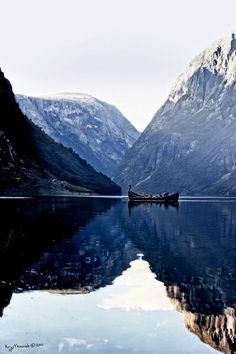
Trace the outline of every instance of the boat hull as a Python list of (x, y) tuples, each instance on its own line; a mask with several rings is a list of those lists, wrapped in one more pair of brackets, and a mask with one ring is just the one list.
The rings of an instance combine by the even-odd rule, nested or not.
[(128, 195), (129, 201), (140, 202), (146, 202), (165, 203), (178, 203), (179, 197), (179, 193), (177, 192), (169, 195), (163, 196), (159, 196), (141, 195), (137, 193), (130, 191), (129, 191)]

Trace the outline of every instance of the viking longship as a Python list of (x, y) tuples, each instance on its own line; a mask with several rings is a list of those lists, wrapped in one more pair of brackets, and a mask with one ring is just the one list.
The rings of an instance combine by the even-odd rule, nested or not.
[(142, 202), (149, 202), (168, 203), (178, 203), (179, 197), (179, 192), (168, 194), (170, 193), (166, 192), (160, 194), (154, 195), (147, 193), (142, 193), (142, 194), (134, 192), (131, 189), (131, 185), (129, 185), (128, 195), (129, 201)]

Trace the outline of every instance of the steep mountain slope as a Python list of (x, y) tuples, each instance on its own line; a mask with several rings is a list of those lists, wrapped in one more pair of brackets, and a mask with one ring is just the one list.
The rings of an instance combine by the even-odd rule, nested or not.
[(120, 188), (107, 177), (97, 172), (89, 165), (71, 150), (66, 148), (55, 142), (40, 129), (24, 116), (15, 100), (10, 83), (5, 78), (0, 70), (0, 193), (17, 195), (22, 194), (45, 194), (65, 191), (65, 189), (82, 191), (85, 188), (97, 193), (116, 194), (120, 194)]
[(165, 103), (158, 111), (144, 132), (125, 156), (115, 174), (115, 181), (121, 184), (124, 188), (131, 184), (141, 190), (146, 190), (150, 192), (179, 189), (182, 194), (213, 194), (236, 195), (236, 148), (236, 40), (234, 34), (219, 40), (194, 59), (184, 73), (178, 78)]
[(56, 141), (61, 143), (65, 146), (70, 147), (96, 169), (108, 175), (111, 175), (125, 153), (133, 144), (140, 134), (120, 112), (117, 108), (109, 104), (96, 99), (92, 96), (81, 94), (59, 94), (46, 97), (29, 97), (21, 95), (16, 96), (21, 109), (30, 119)]

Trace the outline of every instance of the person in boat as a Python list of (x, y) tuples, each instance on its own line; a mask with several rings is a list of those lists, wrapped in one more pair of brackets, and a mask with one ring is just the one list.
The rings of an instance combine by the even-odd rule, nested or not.
[(152, 194), (145, 193), (144, 196), (146, 198), (152, 198)]
[(169, 194), (168, 192), (165, 192), (160, 194), (159, 193), (158, 197), (163, 198), (167, 198)]

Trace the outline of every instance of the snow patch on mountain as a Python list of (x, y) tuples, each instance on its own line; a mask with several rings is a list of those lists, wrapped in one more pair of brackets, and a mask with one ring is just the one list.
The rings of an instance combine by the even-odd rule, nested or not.
[(205, 69), (212, 73), (216, 75), (221, 75), (224, 80), (226, 84), (231, 84), (235, 80), (236, 70), (236, 43), (235, 34), (231, 34), (220, 39), (216, 41), (210, 46), (205, 50), (200, 53), (190, 64), (188, 68), (180, 75), (172, 88), (168, 98), (171, 101), (175, 103), (179, 100), (188, 92), (189, 88), (189, 81), (192, 76), (201, 69), (202, 71)]
[(16, 97), (21, 109), (31, 120), (56, 141), (61, 143), (66, 146), (71, 148), (98, 170), (110, 176), (127, 150), (131, 147), (138, 137), (139, 133), (121, 113), (116, 107), (86, 94), (74, 93), (61, 93), (37, 97), (30, 97), (22, 95), (17, 95)]

